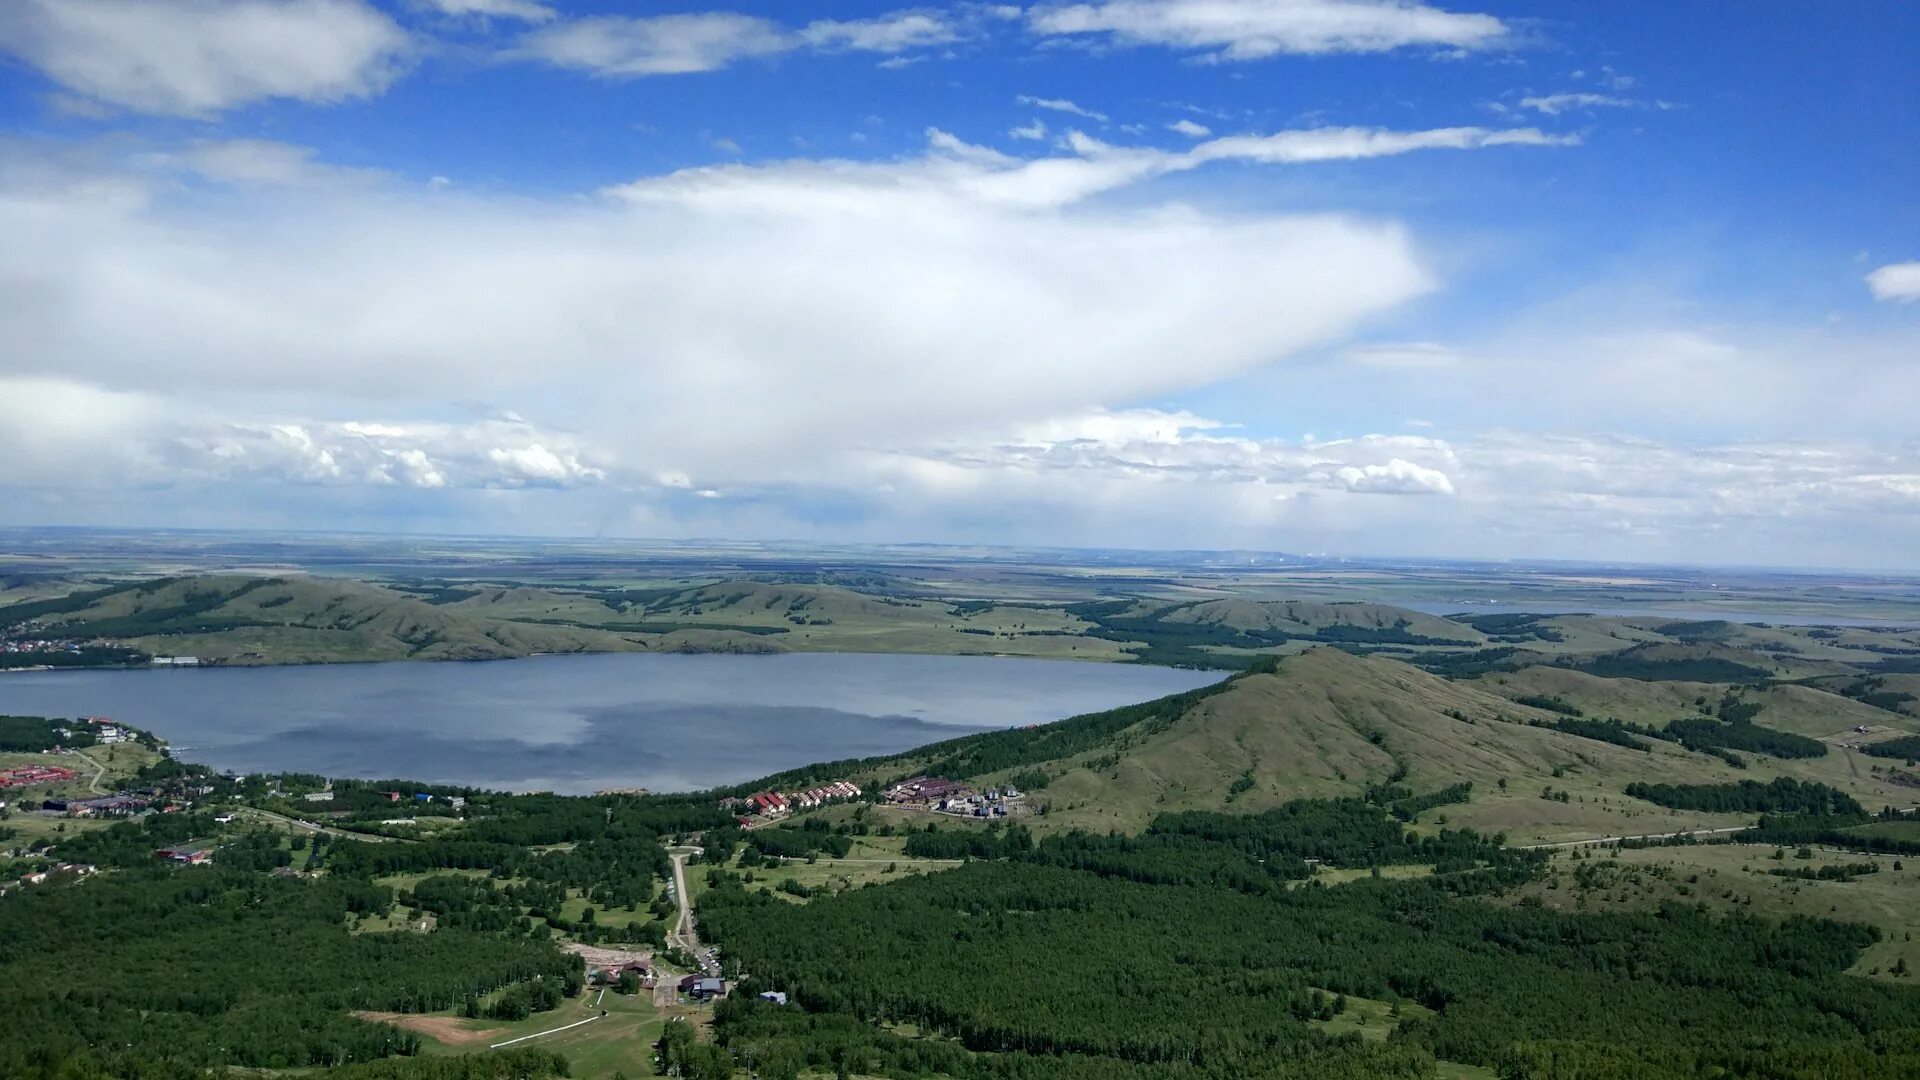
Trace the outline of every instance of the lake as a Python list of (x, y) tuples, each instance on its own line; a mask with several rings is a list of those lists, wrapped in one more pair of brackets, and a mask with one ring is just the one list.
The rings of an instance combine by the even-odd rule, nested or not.
[(396, 778), (500, 788), (578, 793), (613, 787), (687, 790), (740, 782), (813, 762), (891, 753), (978, 730), (1019, 726), (1125, 705), (1210, 684), (1224, 674), (1145, 666), (980, 657), (797, 653), (768, 656), (656, 654), (557, 656), (476, 663), (396, 663), (184, 670), (27, 672), (0, 674), (0, 713), (56, 716), (101, 715), (154, 731), (184, 759), (238, 772), (293, 771), (369, 779)]

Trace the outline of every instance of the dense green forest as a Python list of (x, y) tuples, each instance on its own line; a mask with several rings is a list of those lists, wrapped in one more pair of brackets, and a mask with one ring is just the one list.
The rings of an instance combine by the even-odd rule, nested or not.
[(1909, 761), (1920, 760), (1920, 736), (1903, 736), (1878, 742), (1862, 744), (1859, 749), (1863, 752), (1872, 756), (1887, 758), (1904, 759)]
[(1740, 781), (1735, 783), (1687, 785), (1634, 783), (1626, 786), (1625, 794), (1671, 808), (1726, 813), (1792, 813), (1837, 814), (1864, 817), (1864, 810), (1856, 800), (1825, 784), (1780, 778), (1764, 784), (1754, 781)]
[(393, 896), (384, 888), (346, 879), (294, 880), (229, 867), (199, 867), (174, 873), (163, 867), (124, 870), (67, 888), (22, 890), (0, 901), (0, 1014), (0, 1060), (23, 1060), (47, 1048), (87, 1058), (117, 1076), (176, 1066), (207, 1068), (231, 1065), (278, 1068), (337, 1064), (417, 1051), (419, 1036), (349, 1017), (352, 1009), (419, 1011), (450, 1008), (469, 997), (538, 977), (562, 988), (580, 984), (579, 961), (531, 938), (450, 930), (430, 934), (348, 934), (348, 919), (389, 909)]
[[(1429, 1076), (1436, 1058), (1495, 1067), (1510, 1075), (1761, 1075), (1908, 1076), (1920, 1067), (1920, 992), (1840, 975), (1877, 933), (1868, 927), (1802, 920), (1774, 923), (1671, 907), (1645, 915), (1565, 915), (1459, 897), (1499, 887), (1497, 872), (1475, 870), (1435, 880), (1249, 891), (1051, 865), (1029, 859), (973, 862), (961, 869), (795, 907), (723, 879), (702, 904), (707, 927), (733, 964), (795, 997), (807, 1016), (769, 1016), (758, 1005), (738, 1004), (720, 1013), (720, 1041), (784, 1044), (786, 1054), (860, 1071), (939, 1054), (933, 1065), (958, 1076)], [(1423, 1009), (1384, 1044), (1325, 1035), (1310, 1023), (1346, 1008), (1343, 997), (1412, 1001)], [(871, 1021), (904, 1023), (947, 1035), (980, 1056), (898, 1045), (869, 1026)], [(1294, 845), (1268, 835), (1261, 847)], [(1225, 840), (1228, 859), (1244, 851)]]

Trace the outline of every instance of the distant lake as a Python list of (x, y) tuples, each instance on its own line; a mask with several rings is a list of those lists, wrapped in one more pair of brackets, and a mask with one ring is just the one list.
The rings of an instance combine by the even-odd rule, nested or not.
[(474, 663), (396, 663), (181, 670), (0, 673), (0, 713), (56, 716), (103, 715), (156, 732), (186, 760), (237, 772), (287, 771), (579, 793), (610, 787), (686, 790), (739, 782), (813, 762), (892, 753), (975, 731), (1028, 725), (1142, 701), (1213, 683), (1224, 674), (1132, 665), (978, 657), (795, 653), (769, 656), (650, 654), (558, 656)]

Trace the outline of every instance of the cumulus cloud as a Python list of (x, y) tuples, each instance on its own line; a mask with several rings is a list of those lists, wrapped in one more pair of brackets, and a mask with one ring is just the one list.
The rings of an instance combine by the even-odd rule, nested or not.
[[(363, 419), (369, 405), (400, 419), (433, 415), (449, 393), (507, 403), (546, 427), (560, 423), (632, 475), (680, 472), (699, 488), (803, 477), (849, 447), (896, 445), (1015, 416), (1043, 416), (1101, 401), (1130, 402), (1232, 376), (1342, 336), (1365, 319), (1436, 287), (1410, 239), (1396, 223), (1335, 215), (1213, 214), (1138, 197), (1109, 207), (1095, 197), (1172, 169), (1202, 168), (1210, 159), (1091, 143), (1022, 160), (936, 132), (924, 154), (888, 162), (800, 161), (695, 168), (641, 179), (595, 196), (539, 200), (395, 183), (289, 183), (324, 165), (277, 144), (197, 144), (100, 163), (104, 151), (0, 174), (1, 374), (167, 396), (179, 389), (249, 404), (235, 452), (270, 444), (257, 414), (302, 428), (349, 479), (374, 469), (325, 433), (324, 423)], [(551, 479), (530, 446), (561, 453), (547, 435), (450, 459), (433, 446), (415, 445), (454, 488), (474, 474)], [(1430, 142), (1335, 133), (1304, 137), (1305, 153), (1258, 151), (1257, 161), (1322, 161), (1336, 155), (1409, 152)], [(188, 166), (246, 187), (246, 198), (213, 203), (173, 181)]]
[(712, 12), (633, 17), (608, 15), (591, 16), (550, 24), (523, 37), (506, 55), (618, 79), (715, 71), (739, 60), (777, 55), (803, 49), (864, 51), (891, 55), (956, 40), (960, 31), (939, 14), (920, 10), (907, 10), (859, 20), (817, 20), (795, 30), (767, 18), (728, 12)]
[(1110, 118), (1103, 113), (1083, 107), (1068, 99), (1039, 97), (1028, 95), (1018, 95), (1015, 100), (1019, 104), (1074, 115), (1104, 123)]
[(333, 102), (381, 93), (402, 71), (411, 48), (407, 33), (386, 15), (361, 0), (13, 0), (0, 15), (0, 48), (16, 55), (74, 94), (134, 112), (203, 117), (234, 107), (274, 99)]
[(913, 49), (952, 42), (959, 36), (956, 28), (938, 13), (924, 10), (895, 11), (869, 20), (816, 20), (802, 29), (798, 37), (807, 44), (821, 48), (842, 48), (859, 51), (893, 54)]
[(1336, 474), (1349, 491), (1384, 494), (1429, 494), (1450, 495), (1454, 493), (1453, 485), (1446, 474), (1438, 470), (1418, 465), (1399, 458), (1395, 458), (1384, 464), (1342, 467)]
[(1874, 298), (1883, 301), (1912, 302), (1920, 299), (1920, 261), (1884, 265), (1868, 274), (1865, 279)]
[(1461, 50), (1483, 50), (1506, 45), (1510, 29), (1493, 15), (1451, 12), (1409, 0), (1103, 0), (1092, 3), (1043, 5), (1029, 10), (1027, 23), (1035, 33), (1051, 36), (1093, 37), (1124, 45), (1156, 45), (1202, 53), (1212, 59), (1234, 61), (1254, 60), (1284, 54), (1367, 53), (1421, 46)]
[(606, 471), (590, 461), (573, 436), (503, 417), (466, 421), (367, 421), (261, 415), (149, 391), (108, 391), (65, 379), (0, 376), (0, 448), (15, 465), (9, 481), (15, 485), (95, 488), (162, 487), (217, 483), (297, 484), (330, 487), (493, 488), (568, 487), (605, 481)]
[(1019, 126), (1009, 129), (1008, 133), (1009, 137), (1019, 140), (1028, 140), (1033, 141), (1044, 140), (1048, 132), (1045, 122), (1036, 118), (1028, 124)]
[(1184, 118), (1166, 125), (1167, 129), (1191, 138), (1203, 138), (1212, 134), (1211, 128), (1188, 119)]

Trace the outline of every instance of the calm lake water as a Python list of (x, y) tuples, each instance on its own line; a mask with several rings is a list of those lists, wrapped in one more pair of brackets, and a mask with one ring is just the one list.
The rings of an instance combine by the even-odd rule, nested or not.
[(1129, 665), (994, 658), (848, 654), (787, 654), (771, 656), (609, 654), (470, 663), (396, 663), (225, 669), (0, 673), (0, 713), (55, 716), (104, 715), (153, 731), (173, 744), (181, 758), (236, 771), (302, 771), (342, 777), (391, 778), (576, 793), (612, 786), (683, 790), (739, 782), (807, 763), (895, 752), (976, 730), (1021, 726), (1142, 701), (1212, 683), (1223, 674)]

